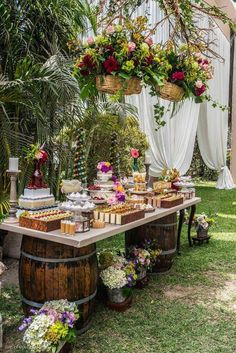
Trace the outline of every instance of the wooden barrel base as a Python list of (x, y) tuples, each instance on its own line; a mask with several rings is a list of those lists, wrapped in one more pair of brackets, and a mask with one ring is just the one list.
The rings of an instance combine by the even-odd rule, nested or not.
[(124, 302), (120, 303), (115, 303), (108, 300), (107, 299), (106, 305), (109, 309), (114, 310), (119, 312), (123, 312), (130, 308), (132, 303), (132, 295), (130, 295)]
[(143, 288), (147, 287), (148, 283), (149, 283), (149, 279), (148, 276), (146, 276), (140, 280), (137, 280), (136, 283), (135, 288), (139, 289), (143, 289)]
[(176, 252), (177, 242), (177, 213), (174, 213), (162, 218), (139, 227), (130, 230), (125, 233), (125, 238), (126, 250), (127, 254), (129, 247), (134, 246), (143, 246), (143, 245), (147, 239), (153, 239), (157, 241), (162, 251), (156, 262), (155, 266), (153, 268), (153, 273), (161, 273), (169, 271), (172, 266), (173, 262), (173, 258)]
[(94, 310), (95, 299), (97, 292), (97, 284), (98, 272), (96, 250), (95, 244), (80, 248), (76, 248), (69, 246), (23, 235), (21, 254), (19, 269), (20, 286), (22, 298), (22, 305), (25, 313), (28, 314), (31, 308), (40, 309), (46, 301), (65, 299), (76, 304), (80, 313), (80, 317), (76, 325), (79, 334), (84, 332), (90, 327), (92, 317)]

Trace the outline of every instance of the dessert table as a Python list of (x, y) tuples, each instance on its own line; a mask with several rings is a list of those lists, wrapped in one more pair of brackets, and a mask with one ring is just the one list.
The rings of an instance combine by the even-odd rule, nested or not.
[[(106, 228), (92, 229), (89, 232), (77, 234), (73, 236), (61, 234), (60, 230), (49, 232), (44, 232), (22, 227), (17, 224), (4, 223), (0, 224), (0, 230), (7, 231), (23, 235), (19, 268), (19, 281), (22, 298), (22, 303), (24, 311), (28, 313), (31, 308), (40, 308), (46, 300), (67, 299), (76, 303), (81, 313), (78, 326), (78, 331), (82, 333), (90, 327), (94, 309), (94, 301), (97, 291), (98, 269), (96, 251), (96, 242), (108, 238), (117, 234), (134, 230), (134, 235), (137, 230), (146, 225), (152, 227), (156, 220), (162, 220), (174, 216), (175, 223), (162, 226), (166, 230), (163, 234), (168, 236), (168, 227), (175, 225), (172, 229), (175, 244), (172, 250), (171, 256), (180, 249), (180, 238), (185, 209), (191, 208), (188, 230), (189, 243), (191, 244), (190, 232), (196, 206), (202, 200), (196, 197), (186, 201), (180, 205), (165, 209), (160, 207), (151, 213), (146, 213), (144, 218), (122, 225), (116, 225), (106, 224)], [(180, 212), (179, 224), (177, 229), (176, 216), (177, 212)]]
[[(15, 224), (4, 223), (0, 224), (0, 229), (7, 231), (10, 231), (14, 233), (23, 234), (32, 237), (38, 238), (71, 246), (76, 248), (80, 248), (97, 242), (115, 235), (140, 226), (164, 217), (176, 212), (180, 212), (183, 221), (184, 210), (191, 207), (190, 222), (193, 218), (196, 207), (196, 204), (200, 203), (201, 199), (197, 197), (187, 200), (183, 204), (173, 207), (165, 209), (161, 208), (157, 208), (154, 212), (145, 214), (145, 218), (123, 225), (115, 225), (107, 224), (105, 228), (99, 229), (92, 229), (86, 233), (81, 233), (73, 236), (65, 235), (61, 234), (60, 229), (50, 232), (44, 232), (31, 229), (27, 228), (20, 227), (17, 223)], [(178, 238), (181, 236), (179, 231)], [(182, 228), (182, 221), (181, 226)]]

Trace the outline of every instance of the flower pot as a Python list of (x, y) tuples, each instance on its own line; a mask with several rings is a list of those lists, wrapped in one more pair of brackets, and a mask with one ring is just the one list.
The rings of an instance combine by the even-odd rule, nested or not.
[(124, 301), (120, 303), (116, 303), (112, 302), (109, 300), (107, 300), (106, 304), (109, 309), (114, 310), (119, 312), (123, 312), (130, 308), (132, 303), (132, 294), (130, 294)]
[(107, 288), (107, 292), (109, 301), (113, 303), (120, 303), (124, 302), (127, 298), (123, 292), (123, 288), (117, 288), (113, 289)]
[(208, 227), (207, 229), (199, 228), (197, 230), (197, 237), (200, 238), (207, 238), (208, 236)]
[(178, 102), (182, 100), (184, 95), (184, 89), (181, 87), (175, 84), (165, 81), (163, 86), (156, 86), (156, 90), (158, 94), (159, 93), (160, 98), (174, 102)]
[(149, 281), (149, 279), (147, 275), (147, 271), (146, 269), (142, 269), (138, 274), (137, 272), (137, 278), (135, 288), (140, 289), (141, 289), (147, 286)]
[(141, 81), (137, 77), (133, 77), (129, 79), (123, 79), (117, 76), (110, 75), (107, 75), (103, 76), (97, 76), (96, 79), (96, 86), (98, 91), (111, 94), (114, 94), (120, 91), (125, 95), (140, 94), (142, 89), (142, 87), (140, 83)]

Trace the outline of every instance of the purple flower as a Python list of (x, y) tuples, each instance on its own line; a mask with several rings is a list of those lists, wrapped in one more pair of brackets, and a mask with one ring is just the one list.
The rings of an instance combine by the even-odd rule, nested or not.
[(35, 315), (39, 312), (38, 311), (32, 308), (31, 307), (30, 312), (31, 314)]
[(117, 177), (114, 175), (112, 175), (112, 180), (114, 183), (117, 182)]
[(25, 330), (27, 328), (27, 324), (21, 324), (23, 325), (19, 326), (18, 330), (21, 332)]

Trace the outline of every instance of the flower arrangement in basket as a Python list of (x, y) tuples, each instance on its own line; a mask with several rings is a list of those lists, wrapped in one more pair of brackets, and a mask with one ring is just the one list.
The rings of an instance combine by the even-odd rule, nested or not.
[[(150, 35), (153, 31), (147, 27), (147, 17), (140, 16), (133, 20), (125, 18), (122, 25), (113, 23), (116, 19), (115, 17), (97, 37), (89, 37), (83, 45), (77, 44), (76, 50), (78, 57), (74, 65), (74, 73), (78, 80), (82, 89), (82, 96), (87, 97), (91, 92), (96, 94), (96, 90), (107, 93), (121, 95), (140, 94), (142, 87), (140, 82), (147, 83), (150, 81), (150, 76), (158, 84), (160, 73), (164, 71), (165, 67), (159, 65), (160, 61), (156, 52), (156, 48)], [(75, 45), (70, 43), (70, 48)]]
[(30, 350), (31, 353), (57, 353), (64, 343), (71, 343), (75, 340), (76, 336), (75, 324), (79, 317), (79, 313), (76, 304), (68, 302), (67, 300), (56, 300), (54, 301), (46, 302), (40, 310), (31, 310), (32, 316), (25, 318), (22, 324), (19, 328), (20, 331), (24, 331), (23, 341)]
[(194, 225), (197, 233), (197, 237), (201, 238), (209, 236), (208, 235), (208, 231), (211, 226), (216, 225), (216, 214), (212, 215), (206, 215), (205, 213), (201, 213), (203, 214), (199, 215), (194, 218)]
[(122, 256), (114, 255), (113, 251), (103, 251), (99, 256), (99, 263), (102, 269), (100, 276), (104, 285), (106, 286), (109, 300), (112, 303), (119, 303), (126, 302), (127, 298), (131, 296), (131, 288), (136, 282), (137, 276), (133, 262), (127, 260)]

